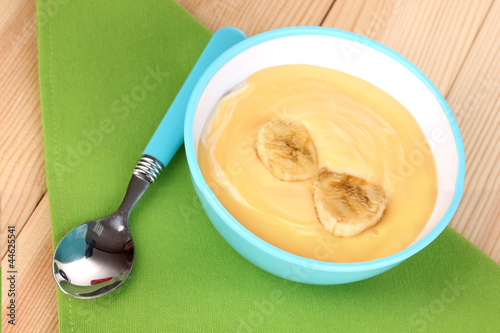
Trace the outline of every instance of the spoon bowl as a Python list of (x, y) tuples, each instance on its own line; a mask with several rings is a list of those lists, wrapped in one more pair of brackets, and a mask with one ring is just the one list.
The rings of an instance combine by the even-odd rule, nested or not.
[(122, 204), (116, 212), (111, 215), (84, 223), (73, 229), (61, 240), (55, 251), (53, 261), (53, 274), (56, 282), (65, 294), (78, 298), (92, 298), (106, 294), (118, 287), (128, 276), (132, 268), (134, 260), (134, 245), (128, 223), (128, 219), (130, 212), (149, 185), (149, 181), (134, 174), (131, 180)]
[(107, 293), (119, 286), (127, 277), (133, 265), (134, 259), (134, 244), (128, 226), (128, 217), (120, 210), (109, 216), (84, 223), (70, 231), (60, 242), (55, 252), (54, 259), (54, 277), (61, 290), (67, 294), (79, 298), (90, 298), (99, 296)]

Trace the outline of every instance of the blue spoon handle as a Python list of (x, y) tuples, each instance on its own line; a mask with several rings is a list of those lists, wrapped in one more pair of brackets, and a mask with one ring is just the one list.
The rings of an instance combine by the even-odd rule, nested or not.
[(231, 27), (224, 27), (215, 32), (193, 68), (173, 102), (155, 132), (144, 151), (142, 155), (148, 155), (160, 161), (164, 168), (170, 161), (183, 142), (183, 133), (185, 114), (188, 102), (194, 87), (205, 70), (218, 56), (231, 47), (246, 38), (245, 34), (241, 30)]

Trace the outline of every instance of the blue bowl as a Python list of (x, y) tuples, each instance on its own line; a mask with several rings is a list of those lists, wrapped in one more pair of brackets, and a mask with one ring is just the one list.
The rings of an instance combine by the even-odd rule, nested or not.
[[(198, 196), (209, 218), (217, 230), (234, 249), (255, 265), (273, 274), (289, 280), (312, 284), (340, 284), (362, 280), (379, 274), (395, 266), (430, 244), (444, 229), (451, 219), (457, 208), (463, 192), (465, 165), (463, 142), (455, 119), (443, 96), (425, 75), (406, 59), (394, 51), (373, 40), (353, 33), (335, 29), (319, 27), (294, 27), (274, 30), (251, 37), (239, 43), (218, 57), (203, 74), (192, 93), (187, 109), (184, 132), (185, 147), (192, 180)], [(253, 73), (261, 69), (282, 64), (310, 64), (339, 70), (359, 77), (381, 88), (403, 104), (413, 115), (429, 141), (436, 164), (438, 179), (438, 193), (436, 206), (426, 226), (415, 242), (401, 252), (376, 260), (353, 263), (334, 263), (315, 260), (294, 255), (278, 248), (257, 237), (238, 222), (224, 207), (204, 180), (197, 161), (198, 142), (204, 125), (216, 102), (226, 93)]]

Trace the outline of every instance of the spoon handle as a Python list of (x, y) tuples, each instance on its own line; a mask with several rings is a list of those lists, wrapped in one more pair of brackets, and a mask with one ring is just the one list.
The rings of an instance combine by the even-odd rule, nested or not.
[(218, 56), (231, 47), (246, 38), (245, 34), (241, 30), (231, 27), (224, 27), (215, 32), (193, 68), (173, 102), (155, 132), (144, 151), (141, 160), (138, 165), (134, 170), (134, 174), (150, 182), (154, 182), (160, 170), (168, 164), (175, 153), (179, 148), (183, 141), (183, 133), (185, 113), (189, 99), (194, 88), (199, 79), (205, 70)]

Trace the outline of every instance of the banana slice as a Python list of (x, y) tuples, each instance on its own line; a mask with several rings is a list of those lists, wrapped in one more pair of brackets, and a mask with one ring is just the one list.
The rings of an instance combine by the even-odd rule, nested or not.
[(378, 223), (384, 213), (387, 203), (387, 196), (381, 186), (369, 183), (363, 179), (348, 174), (338, 173), (322, 168), (318, 173), (314, 183), (314, 200), (317, 214), (320, 221), (326, 230), (337, 236), (348, 237), (357, 235), (366, 229)]
[(257, 137), (256, 148), (257, 154), (265, 166), (276, 178), (286, 181), (299, 181), (312, 178), (316, 173), (318, 166), (318, 161), (316, 149), (312, 139), (306, 127), (298, 122), (290, 121), (277, 120), (266, 123), (259, 131)]

